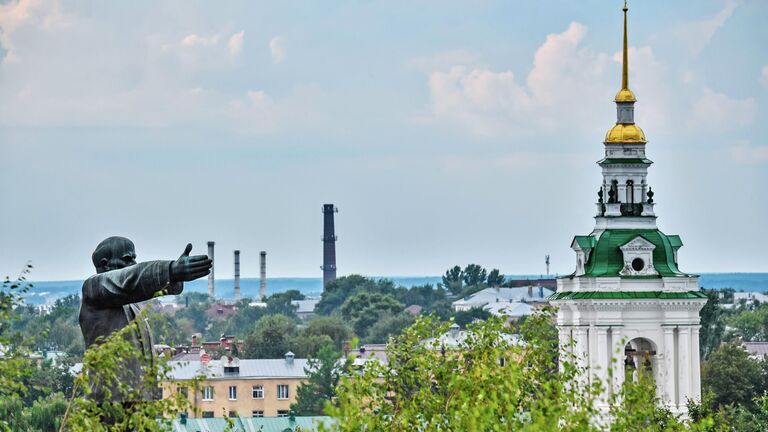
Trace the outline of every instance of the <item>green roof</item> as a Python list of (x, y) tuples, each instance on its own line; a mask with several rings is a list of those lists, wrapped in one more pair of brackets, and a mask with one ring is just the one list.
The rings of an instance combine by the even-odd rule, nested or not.
[(589, 299), (682, 299), (706, 299), (707, 295), (701, 291), (674, 292), (656, 291), (630, 291), (608, 292), (599, 291), (579, 292), (569, 292), (557, 292), (550, 296), (549, 300)]
[(643, 158), (603, 158), (596, 163), (601, 164), (647, 164), (649, 165), (653, 163), (651, 160)]
[(576, 242), (582, 250), (590, 249), (594, 247), (596, 241), (594, 237), (592, 236), (575, 236), (574, 238), (574, 242)]
[[(678, 236), (667, 236), (657, 229), (608, 229), (599, 234), (594, 234), (590, 236), (594, 245), (585, 266), (585, 277), (615, 277), (619, 276), (629, 278), (634, 276), (625, 276), (618, 274), (624, 268), (623, 254), (619, 247), (640, 236), (656, 246), (653, 252), (653, 263), (658, 275), (653, 277), (687, 277), (691, 276), (679, 270), (675, 261), (674, 250), (682, 244)], [(581, 236), (577, 236), (576, 240), (583, 249), (582, 243), (587, 244), (586, 240), (578, 240)], [(574, 277), (574, 274), (566, 277)]]

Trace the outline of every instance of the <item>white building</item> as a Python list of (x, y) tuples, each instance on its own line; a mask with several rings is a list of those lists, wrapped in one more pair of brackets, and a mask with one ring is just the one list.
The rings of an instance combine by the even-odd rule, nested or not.
[(647, 170), (652, 162), (646, 158), (646, 141), (644, 133), (634, 122), (635, 97), (628, 85), (627, 40), (627, 9), (625, 5), (622, 87), (615, 99), (617, 106), (617, 121), (604, 138), (605, 157), (597, 163), (602, 168), (603, 180), (598, 192), (594, 230), (588, 235), (575, 237), (571, 244), (576, 256), (574, 274), (557, 279), (558, 287), (550, 302), (559, 309), (557, 320), (562, 351), (573, 355), (588, 372), (587, 380), (599, 379), (607, 383), (609, 369), (613, 368), (613, 381), (606, 391), (615, 392), (625, 378), (625, 366), (638, 369), (650, 364), (656, 382), (658, 394), (671, 411), (677, 414), (685, 413), (687, 399), (700, 400), (699, 312), (707, 300), (698, 283), (698, 276), (684, 273), (678, 269), (678, 251), (682, 244), (679, 236), (663, 234), (657, 227), (652, 190), (647, 181)]
[(493, 287), (486, 288), (463, 298), (452, 303), (453, 311), (466, 311), (475, 308), (481, 308), (493, 303), (510, 303), (515, 302), (538, 303), (546, 302), (548, 297), (554, 292), (552, 290), (538, 286), (529, 286), (527, 287), (499, 288)]

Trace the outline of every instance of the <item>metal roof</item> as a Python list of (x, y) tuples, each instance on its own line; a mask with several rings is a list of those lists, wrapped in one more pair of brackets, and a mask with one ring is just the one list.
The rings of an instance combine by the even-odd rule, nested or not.
[[(549, 295), (554, 294), (553, 290), (537, 286), (529, 287), (512, 287), (514, 288), (505, 287), (497, 288), (489, 287), (454, 302), (453, 305), (471, 305), (475, 307), (481, 307), (487, 304), (502, 301), (510, 302), (511, 301), (525, 301), (529, 302), (536, 301), (545, 301)], [(531, 295), (528, 294), (530, 288)], [(543, 295), (540, 295), (540, 289)]]
[(208, 379), (231, 379), (235, 377), (244, 378), (306, 378), (307, 374), (304, 369), (308, 367), (308, 359), (294, 359), (290, 362), (284, 359), (239, 359), (239, 373), (230, 373), (224, 374), (223, 367), (228, 360), (211, 360), (206, 367), (199, 360), (193, 361), (170, 361), (169, 364), (172, 368), (170, 375), (171, 379), (178, 380), (192, 379), (198, 376), (204, 376)]
[[(286, 430), (294, 431), (298, 427), (303, 431), (317, 431), (319, 422), (328, 425), (334, 422), (330, 417), (324, 416), (297, 416), (292, 420), (288, 417), (263, 417), (259, 418), (243, 417), (236, 417), (228, 419), (222, 418), (195, 418), (186, 420), (186, 424), (182, 424), (180, 419), (174, 419), (172, 422), (172, 432), (223, 432), (227, 430), (235, 432), (282, 432)], [(228, 425), (227, 419), (234, 423), (234, 428), (227, 429)]]

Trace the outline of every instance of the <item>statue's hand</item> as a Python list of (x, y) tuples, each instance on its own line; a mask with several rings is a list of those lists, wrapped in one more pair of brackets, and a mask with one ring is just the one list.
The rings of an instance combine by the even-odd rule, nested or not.
[(171, 282), (182, 282), (191, 281), (208, 275), (212, 267), (212, 260), (206, 255), (189, 256), (192, 249), (192, 244), (188, 244), (180, 257), (170, 265), (170, 278)]

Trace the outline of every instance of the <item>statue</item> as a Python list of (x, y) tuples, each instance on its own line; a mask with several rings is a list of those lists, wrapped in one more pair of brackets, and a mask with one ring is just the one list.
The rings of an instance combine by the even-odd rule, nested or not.
[[(208, 275), (212, 267), (212, 260), (206, 255), (189, 256), (193, 246), (189, 243), (179, 258), (172, 261), (152, 261), (137, 263), (134, 245), (129, 239), (122, 237), (110, 237), (99, 243), (91, 257), (97, 273), (90, 277), (83, 284), (79, 321), (86, 349), (98, 342), (99, 337), (106, 337), (125, 327), (139, 315), (142, 309), (139, 303), (150, 299), (158, 295), (179, 294), (183, 291), (183, 283)], [(151, 361), (153, 357), (153, 343), (148, 323), (144, 320), (140, 320), (133, 342), (140, 354)], [(141, 365), (135, 359), (126, 361), (126, 379), (141, 379)], [(99, 400), (104, 398), (98, 388), (99, 383), (93, 383), (96, 388), (92, 397)], [(112, 401), (119, 401), (121, 397), (113, 392)]]

